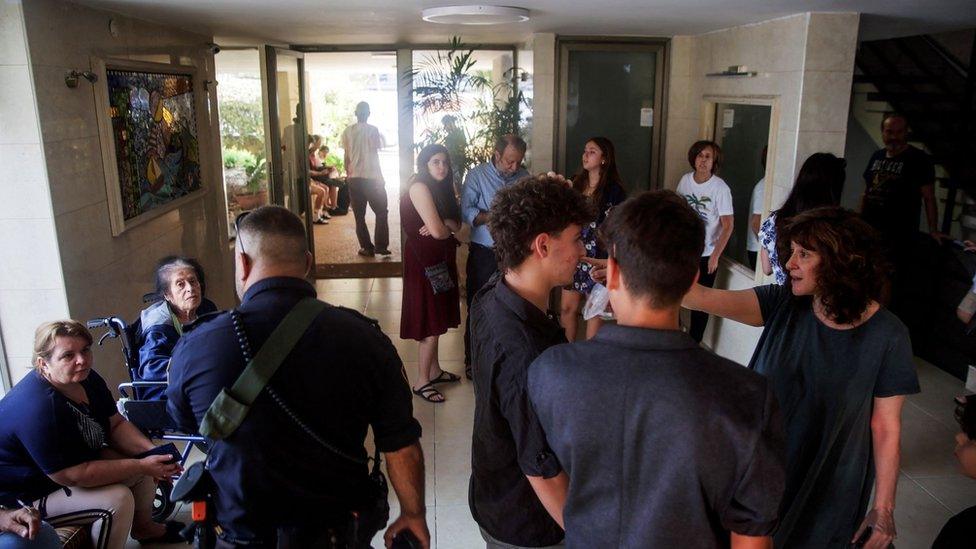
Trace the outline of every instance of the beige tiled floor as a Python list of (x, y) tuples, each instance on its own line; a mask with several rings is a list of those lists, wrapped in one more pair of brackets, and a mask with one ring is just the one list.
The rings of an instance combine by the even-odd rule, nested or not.
[[(957, 428), (953, 418), (952, 397), (963, 392), (962, 383), (929, 364), (919, 361), (918, 369), (923, 392), (909, 398), (903, 415), (902, 468), (899, 480), (896, 519), (899, 536), (895, 544), (901, 548), (928, 548), (939, 530), (949, 517), (965, 508), (976, 504), (976, 482), (960, 475), (953, 456), (954, 436)], [(442, 387), (448, 402), (434, 405), (414, 398), (414, 412), (423, 427), (422, 445), (426, 462), (426, 500), (433, 547), (441, 549), (464, 549), (485, 546), (467, 506), (467, 487), (470, 468), (470, 446), (474, 404), (470, 382), (463, 380), (458, 384)], [(411, 380), (416, 376), (417, 347), (415, 342), (400, 340), (398, 336), (402, 284), (399, 279), (362, 279), (358, 280), (321, 280), (317, 282), (319, 297), (331, 303), (353, 307), (378, 320), (397, 348)], [(463, 333), (459, 330), (451, 330), (441, 338), (439, 355), (444, 369), (463, 374)], [(391, 514), (395, 517), (398, 510), (395, 496), (391, 494)], [(373, 547), (382, 547), (382, 540), (378, 535)]]

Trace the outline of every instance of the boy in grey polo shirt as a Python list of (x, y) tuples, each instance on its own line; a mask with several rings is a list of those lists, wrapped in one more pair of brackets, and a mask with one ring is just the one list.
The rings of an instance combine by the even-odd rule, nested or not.
[(618, 205), (601, 230), (608, 250), (607, 285), (618, 324), (604, 326), (591, 341), (555, 346), (543, 353), (529, 368), (528, 394), (551, 447), (571, 479), (563, 515), (567, 547), (702, 547), (770, 547), (784, 485), (783, 436), (777, 404), (764, 377), (704, 350), (678, 328), (680, 301), (697, 279), (704, 230), (700, 219), (681, 197), (670, 191), (651, 191)]

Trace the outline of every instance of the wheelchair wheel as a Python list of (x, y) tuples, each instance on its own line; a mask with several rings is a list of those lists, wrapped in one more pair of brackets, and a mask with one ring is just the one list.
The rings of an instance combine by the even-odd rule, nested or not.
[(175, 507), (175, 503), (170, 497), (173, 485), (171, 481), (158, 482), (156, 489), (153, 504), (152, 518), (155, 522), (164, 523), (171, 515)]

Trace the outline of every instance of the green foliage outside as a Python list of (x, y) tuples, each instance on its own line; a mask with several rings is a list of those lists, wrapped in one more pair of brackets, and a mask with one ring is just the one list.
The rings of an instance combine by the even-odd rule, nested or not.
[(265, 149), (264, 140), (264, 128), (262, 106), (254, 101), (225, 100), (220, 103), (220, 128), (223, 147), (247, 151), (255, 155), (263, 153)]
[[(468, 47), (456, 36), (450, 40), (448, 49), (427, 57), (415, 66), (404, 78), (413, 78), (413, 110), (417, 119), (439, 114), (449, 114), (455, 118), (457, 128), (450, 132), (439, 126), (427, 131), (415, 147), (419, 149), (431, 143), (445, 144), (455, 158), (454, 148), (461, 148), (456, 153), (462, 168), (469, 169), (492, 158), (495, 141), (501, 136), (510, 133), (519, 135), (520, 106), (528, 103), (514, 83), (519, 74), (517, 68), (508, 70), (499, 84), (492, 84), (490, 72), (475, 70), (474, 48)], [(471, 136), (464, 128), (469, 126), (478, 127)], [(470, 94), (478, 97), (472, 106), (467, 98)], [(463, 135), (453, 135), (460, 131)]]
[(240, 168), (249, 163), (254, 163), (256, 155), (248, 151), (232, 147), (228, 148), (226, 147), (222, 149), (222, 154), (223, 164), (225, 168)]
[(250, 162), (245, 164), (244, 167), (246, 178), (245, 190), (249, 193), (256, 193), (260, 191), (267, 180), (267, 164), (263, 153), (258, 155)]

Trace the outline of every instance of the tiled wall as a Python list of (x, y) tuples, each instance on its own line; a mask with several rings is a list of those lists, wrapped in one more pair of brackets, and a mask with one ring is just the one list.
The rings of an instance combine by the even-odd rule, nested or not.
[[(132, 321), (142, 308), (141, 295), (152, 290), (152, 273), (156, 260), (165, 255), (179, 253), (199, 258), (206, 269), (209, 296), (222, 306), (233, 306), (232, 262), (227, 243), (220, 166), (215, 93), (209, 93), (209, 112), (196, 112), (201, 151), (201, 169), (205, 187), (210, 188), (202, 197), (115, 237), (111, 234), (94, 98), (95, 88), (83, 80), (77, 89), (68, 89), (63, 82), (66, 71), (91, 69), (91, 55), (142, 60), (175, 60), (201, 68), (201, 80), (215, 80), (212, 55), (204, 46), (211, 38), (57, 0), (32, 0), (23, 6), (31, 68), (37, 91), (36, 103), (40, 124), (40, 140), (45, 156), (50, 198), (25, 210), (53, 209), (57, 246), (43, 246), (43, 251), (60, 248), (60, 263), (51, 257), (53, 269), (60, 267), (66, 282), (62, 287), (72, 317), (82, 319), (114, 313)], [(113, 384), (126, 378), (116, 345), (96, 352), (95, 367)], [(110, 33), (109, 21), (114, 19), (117, 37)], [(205, 93), (199, 81), (198, 93)], [(35, 274), (46, 274), (35, 267)]]
[(538, 33), (533, 36), (533, 83), (534, 87), (533, 108), (533, 121), (531, 141), (532, 147), (532, 162), (530, 168), (533, 173), (539, 173), (551, 170), (554, 164), (553, 154), (556, 131), (554, 122), (556, 86), (555, 73), (557, 55), (555, 33)]
[[(680, 176), (690, 170), (686, 157), (688, 148), (695, 140), (707, 137), (702, 118), (704, 99), (709, 96), (773, 99), (779, 115), (773, 122), (776, 131), (775, 150), (770, 150), (773, 186), (768, 186), (767, 204), (777, 208), (788, 194), (802, 162), (812, 153), (822, 151), (843, 155), (859, 15), (852, 13), (806, 13), (760, 23), (731, 28), (702, 35), (673, 37), (670, 50), (669, 98), (665, 156), (666, 187), (674, 188)], [(711, 321), (704, 341), (720, 354), (744, 364), (748, 362), (760, 331), (732, 322)], [(717, 283), (719, 287), (737, 289), (750, 287), (766, 279), (761, 276), (754, 280), (746, 269), (722, 267)], [(746, 78), (706, 77), (707, 73), (720, 72), (733, 65), (746, 65), (750, 71), (758, 71), (758, 76)]]
[(0, 178), (0, 291), (0, 333), (3, 349), (0, 367), (7, 366), (4, 375), (12, 385), (29, 370), (33, 331), (42, 320), (68, 317), (68, 307), (59, 258), (54, 215), (51, 206), (41, 133), (30, 66), (22, 7), (19, 2), (1, 2), (0, 7), (0, 165), (4, 171)]

